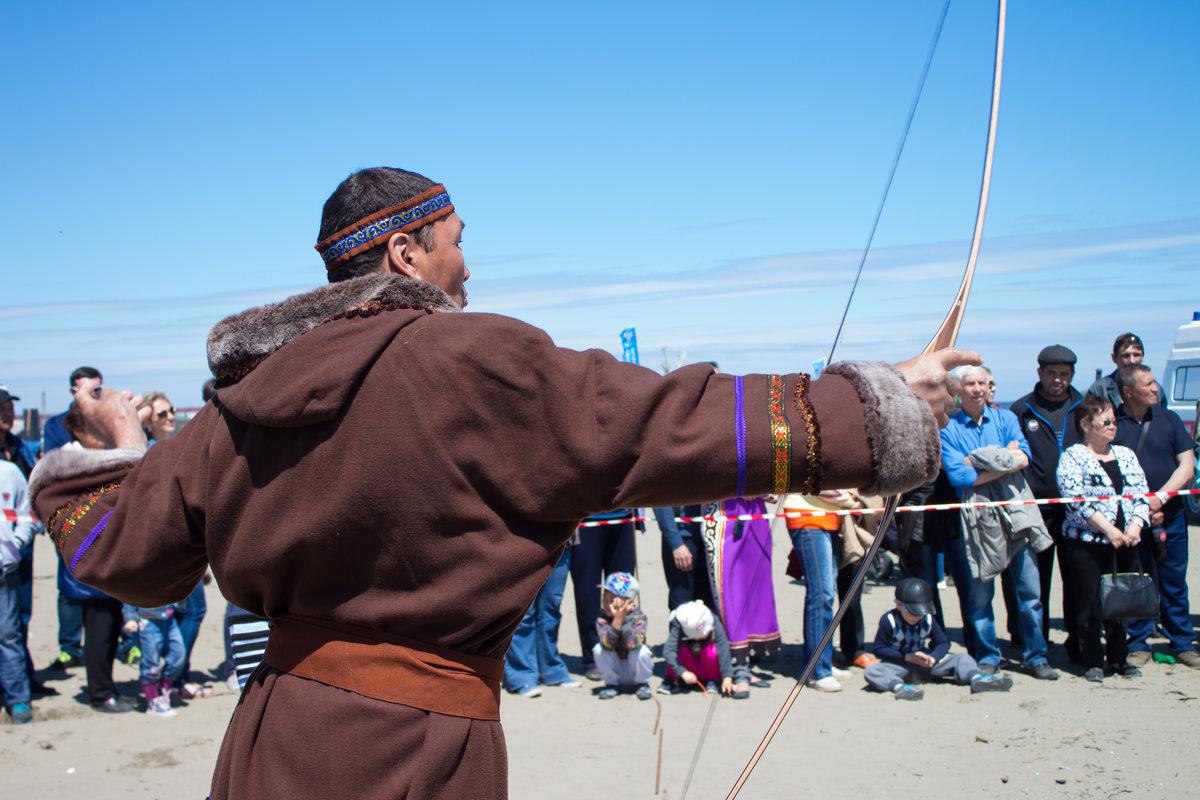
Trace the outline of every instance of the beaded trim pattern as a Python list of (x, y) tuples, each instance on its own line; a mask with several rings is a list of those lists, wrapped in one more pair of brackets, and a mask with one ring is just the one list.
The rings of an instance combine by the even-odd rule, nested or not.
[(397, 232), (408, 232), (453, 213), (454, 207), (443, 185), (439, 184), (415, 197), (371, 215), (345, 228), (314, 246), (329, 270), (357, 255), (380, 244), (381, 238)]
[(819, 492), (823, 481), (822, 468), (820, 456), (821, 451), (820, 434), (814, 411), (809, 397), (810, 375), (800, 373), (794, 395), (795, 407), (802, 417), (807, 435), (807, 447), (806, 458), (808, 467), (806, 480), (802, 492), (806, 494), (815, 494)]
[(784, 494), (789, 489), (792, 442), (791, 427), (784, 412), (785, 381), (782, 375), (772, 374), (768, 376), (768, 405), (769, 419), (772, 442), (773, 472), (773, 493)]
[(80, 545), (76, 550), (71, 560), (69, 567), (70, 574), (74, 576), (76, 567), (82, 557), (105, 529), (113, 511), (109, 510), (91, 530)]
[(61, 516), (65, 515), (57, 539), (58, 550), (62, 550), (78, 522), (90, 511), (103, 495), (116, 490), (121, 482), (117, 481), (105, 485), (91, 493), (56, 510), (49, 520), (49, 527), (52, 531)]
[(747, 466), (745, 404), (744, 376), (736, 376), (734, 384), (735, 392), (735, 434), (737, 465), (736, 497), (742, 497), (745, 493)]

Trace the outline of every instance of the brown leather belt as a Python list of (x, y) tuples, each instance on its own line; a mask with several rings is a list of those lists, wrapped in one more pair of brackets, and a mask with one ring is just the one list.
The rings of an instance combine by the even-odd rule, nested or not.
[(500, 682), (504, 667), (503, 660), (462, 653), (374, 630), (322, 620), (296, 617), (282, 617), (274, 621), (263, 661), (277, 670), (346, 690), (367, 697), (447, 715), (482, 720), (499, 720)]

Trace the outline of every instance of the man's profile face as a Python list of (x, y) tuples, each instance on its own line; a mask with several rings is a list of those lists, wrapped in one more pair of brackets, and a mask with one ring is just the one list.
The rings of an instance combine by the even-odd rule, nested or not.
[(1144, 353), (1141, 347), (1136, 344), (1129, 344), (1119, 350), (1112, 358), (1114, 362), (1118, 367), (1130, 364), (1139, 364), (1143, 362), (1144, 357)]
[(961, 388), (962, 408), (969, 416), (977, 416), (985, 406), (988, 392), (988, 378), (986, 373), (971, 373), (961, 380)]
[(1149, 407), (1157, 404), (1157, 388), (1153, 372), (1147, 371), (1138, 374), (1132, 386), (1127, 388), (1121, 393), (1126, 401), (1132, 400), (1138, 404)]
[(461, 248), (462, 233), (464, 224), (457, 214), (452, 214), (433, 223), (433, 248), (427, 252), (418, 246), (413, 248), (413, 263), (419, 278), (439, 287), (461, 307), (465, 307), (467, 302), (464, 284), (470, 275)]
[(1068, 395), (1068, 389), (1074, 376), (1074, 368), (1066, 364), (1049, 364), (1038, 368), (1039, 383), (1041, 394), (1049, 400), (1058, 400), (1065, 399)]
[(0, 435), (7, 435), (12, 429), (14, 422), (14, 407), (12, 399), (8, 399), (0, 403)]

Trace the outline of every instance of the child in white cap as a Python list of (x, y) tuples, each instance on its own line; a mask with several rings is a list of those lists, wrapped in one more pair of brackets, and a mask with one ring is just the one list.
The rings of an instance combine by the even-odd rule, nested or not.
[(749, 690), (734, 691), (735, 676), (741, 684), (749, 684), (750, 678), (748, 667), (733, 665), (729, 644), (722, 624), (702, 601), (696, 600), (679, 605), (670, 616), (668, 637), (663, 649), (663, 655), (667, 665), (667, 678), (660, 689), (663, 693), (672, 694), (688, 686), (705, 687), (710, 691), (718, 691), (737, 700), (749, 697)]
[(602, 591), (602, 613), (596, 622), (600, 642), (592, 649), (596, 665), (605, 684), (596, 695), (601, 699), (613, 699), (621, 689), (634, 689), (639, 700), (650, 700), (652, 695), (649, 683), (653, 669), (652, 652), (646, 644), (647, 618), (636, 603), (639, 586), (637, 580), (629, 573), (617, 572), (609, 575), (601, 587)]

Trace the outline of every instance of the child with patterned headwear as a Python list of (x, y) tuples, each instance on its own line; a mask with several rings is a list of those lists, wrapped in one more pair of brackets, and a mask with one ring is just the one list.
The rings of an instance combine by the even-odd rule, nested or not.
[(600, 699), (613, 699), (622, 688), (635, 688), (637, 699), (647, 700), (653, 697), (649, 683), (653, 669), (652, 652), (646, 644), (647, 618), (636, 603), (639, 587), (637, 580), (627, 572), (616, 572), (609, 575), (603, 584), (598, 587), (602, 589), (602, 613), (596, 622), (600, 642), (592, 649), (596, 665), (605, 684), (597, 694)]
[(750, 695), (748, 690), (733, 691), (734, 681), (747, 684), (750, 678), (748, 666), (734, 666), (727, 637), (722, 624), (702, 601), (697, 600), (680, 605), (670, 616), (668, 637), (663, 649), (663, 654), (666, 664), (667, 678), (659, 689), (664, 693), (673, 694), (690, 685), (706, 687), (709, 692), (718, 690), (737, 699), (745, 699)]

